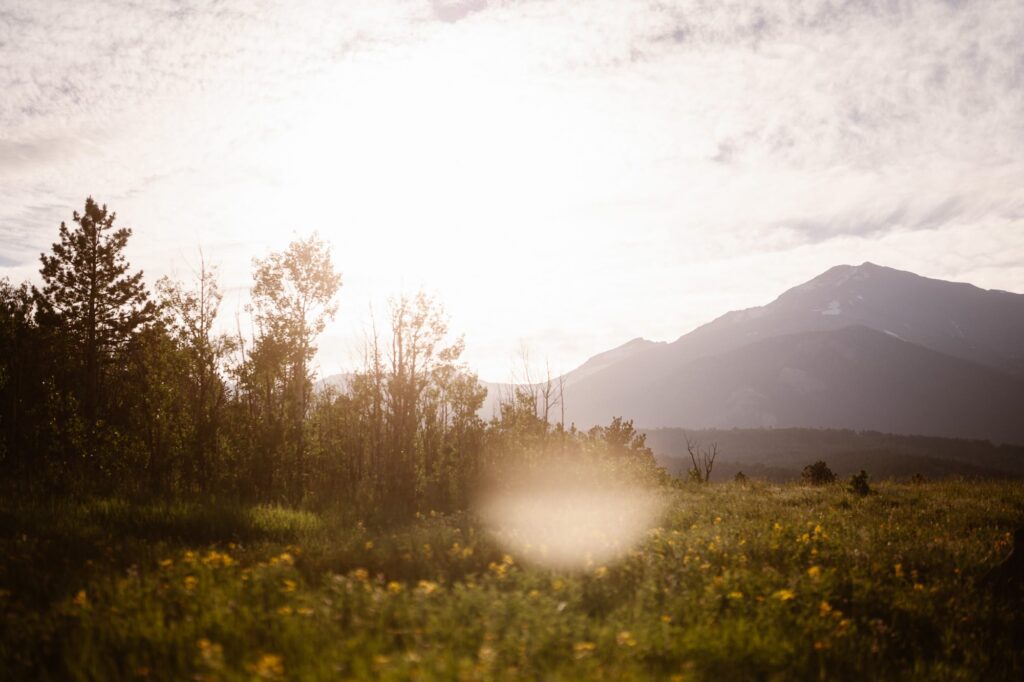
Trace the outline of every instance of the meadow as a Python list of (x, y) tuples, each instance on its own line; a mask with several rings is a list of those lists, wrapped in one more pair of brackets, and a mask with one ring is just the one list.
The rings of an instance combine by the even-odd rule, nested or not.
[(878, 483), (867, 497), (854, 496), (841, 485), (691, 484), (664, 489), (665, 506), (656, 523), (616, 559), (571, 570), (547, 568), (502, 546), (474, 514), (420, 514), (408, 525), (373, 527), (339, 512), (239, 504), (43, 498), (8, 490), (0, 507), (0, 675), (7, 679), (61, 680), (442, 679), (446, 680), (577, 679), (928, 679), (1011, 680), (1024, 675), (1024, 620), (1018, 605), (994, 595), (983, 576), (1009, 552), (1013, 530), (1024, 523), (1024, 483), (955, 481), (916, 484)]

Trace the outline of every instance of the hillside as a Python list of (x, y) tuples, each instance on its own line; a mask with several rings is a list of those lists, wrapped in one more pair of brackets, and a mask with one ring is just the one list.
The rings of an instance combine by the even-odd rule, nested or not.
[(567, 420), (585, 428), (622, 415), (645, 427), (833, 427), (986, 439), (1024, 444), (1024, 334), (1024, 295), (981, 289), (968, 284), (931, 279), (866, 262), (859, 266), (837, 266), (806, 283), (790, 289), (765, 306), (730, 312), (666, 345), (636, 340), (594, 357), (564, 377)]
[(916, 474), (932, 478), (960, 475), (971, 477), (1024, 477), (1024, 447), (993, 444), (987, 441), (917, 436), (903, 436), (872, 431), (786, 428), (781, 429), (654, 429), (645, 431), (648, 445), (653, 449), (660, 463), (674, 473), (683, 475), (690, 466), (686, 451), (686, 439), (705, 445), (717, 442), (720, 452), (712, 479), (718, 481), (730, 479), (740, 470), (749, 476), (781, 482), (798, 478), (804, 465), (823, 458), (837, 474), (845, 477), (864, 468), (873, 478), (908, 478)]

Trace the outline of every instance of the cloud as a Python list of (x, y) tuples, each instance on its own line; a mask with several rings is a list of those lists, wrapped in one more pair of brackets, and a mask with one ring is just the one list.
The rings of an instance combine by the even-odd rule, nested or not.
[(487, 7), (487, 0), (431, 0), (432, 5), (435, 16), (442, 21), (452, 23), (460, 20), (473, 13), (481, 11)]
[[(321, 227), (336, 236), (353, 297), (402, 279), (437, 286), (461, 318), (452, 322), (487, 352), (523, 337), (582, 356), (637, 334), (665, 339), (730, 307), (754, 304), (766, 285), (822, 271), (847, 254), (931, 273), (978, 277), (981, 285), (1018, 288), (1024, 245), (1024, 6), (1019, 1), (957, 2), (680, 0), (545, 2), (530, 0), (405, 0), (353, 3), (259, 0), (47, 3), (7, 0), (0, 11), (0, 268), (13, 276), (33, 276), (37, 256), (88, 193), (108, 202), (135, 231), (132, 258), (154, 276), (170, 271), (200, 244), (222, 263), (229, 288), (245, 287), (249, 260), (306, 227)], [(397, 242), (410, 244), (397, 276), (386, 256)], [(508, 314), (484, 316), (476, 282), (488, 280), (488, 304)], [(895, 247), (901, 263), (874, 252)], [(473, 251), (468, 257), (451, 252), (459, 243)], [(973, 264), (948, 253), (967, 249)], [(493, 272), (526, 272), (518, 277), (494, 277)], [(700, 294), (712, 280), (720, 291)]]

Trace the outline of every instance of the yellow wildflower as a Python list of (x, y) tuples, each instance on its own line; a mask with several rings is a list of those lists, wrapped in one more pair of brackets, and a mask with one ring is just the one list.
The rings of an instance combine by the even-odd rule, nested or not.
[(828, 602), (822, 601), (819, 605), (819, 615), (822, 617), (826, 617), (832, 610), (832, 608)]
[(732, 600), (742, 600), (744, 596), (741, 591), (732, 591), (728, 593), (727, 597)]
[(247, 666), (250, 671), (260, 678), (269, 679), (278, 678), (283, 676), (284, 672), (283, 662), (281, 656), (273, 654), (263, 654), (256, 662)]
[(312, 608), (306, 607), (300, 607), (296, 609), (298, 614), (305, 616), (309, 616), (313, 615), (314, 611)]
[(160, 567), (163, 568), (168, 568), (172, 566), (173, 564), (173, 560), (171, 559), (164, 559), (159, 562)]
[(896, 563), (894, 566), (894, 575), (899, 578), (904, 576), (903, 568), (901, 563)]
[(371, 540), (367, 540), (364, 545), (365, 550), (372, 550), (374, 547), (374, 542)]
[(399, 594), (402, 590), (402, 585), (396, 581), (392, 581), (387, 584), (387, 591), (393, 594)]
[(368, 571), (362, 568), (358, 568), (353, 571), (353, 577), (360, 582), (364, 582), (368, 580), (369, 576)]
[(816, 579), (821, 576), (822, 570), (819, 566), (815, 565), (810, 567), (807, 571), (809, 577)]
[(295, 591), (297, 586), (295, 580), (285, 579), (282, 586), (281, 591), (285, 593), (290, 593)]
[(773, 597), (783, 602), (791, 600), (795, 598), (795, 594), (792, 590), (783, 588), (773, 593)]
[(204, 665), (209, 668), (219, 668), (223, 666), (223, 649), (222, 645), (212, 642), (206, 638), (202, 638), (197, 641), (197, 647), (199, 650), (200, 657)]
[(83, 589), (78, 591), (73, 599), (73, 603), (77, 606), (82, 608), (86, 608), (89, 604), (88, 597), (86, 591)]
[(594, 576), (599, 579), (606, 577), (608, 571), (607, 567), (603, 566), (599, 566), (594, 572)]
[(429, 595), (436, 591), (438, 587), (437, 583), (425, 580), (421, 580), (418, 584), (418, 591), (425, 595)]
[(661, 621), (665, 624), (669, 624), (672, 620), (671, 616), (667, 614), (663, 614), (661, 617)]
[(574, 658), (581, 659), (590, 656), (596, 648), (595, 643), (587, 641), (583, 641), (574, 643), (573, 648)]
[(291, 615), (293, 611), (291, 606), (287, 605), (283, 605), (277, 609), (277, 613), (284, 616)]
[(198, 583), (198, 579), (194, 576), (190, 575), (185, 577), (184, 581), (184, 585), (185, 589), (190, 591), (194, 589)]
[(631, 632), (624, 630), (617, 633), (616, 640), (617, 644), (621, 646), (634, 647), (637, 643)]

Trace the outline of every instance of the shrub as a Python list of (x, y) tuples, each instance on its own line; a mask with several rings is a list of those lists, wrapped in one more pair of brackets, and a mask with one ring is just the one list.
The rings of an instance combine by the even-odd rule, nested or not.
[(741, 470), (735, 475), (734, 480), (735, 482), (741, 484), (747, 484), (748, 478)]
[(919, 473), (916, 473), (911, 477), (910, 482), (915, 485), (920, 485), (925, 484), (927, 480), (925, 476)]
[(848, 490), (853, 493), (860, 496), (867, 496), (871, 491), (868, 480), (868, 476), (864, 470), (862, 470), (857, 474), (853, 475), (850, 480), (848, 486)]
[(806, 466), (803, 470), (801, 477), (801, 481), (806, 484), (815, 485), (825, 485), (835, 482), (836, 476), (823, 460), (819, 460), (813, 464)]

